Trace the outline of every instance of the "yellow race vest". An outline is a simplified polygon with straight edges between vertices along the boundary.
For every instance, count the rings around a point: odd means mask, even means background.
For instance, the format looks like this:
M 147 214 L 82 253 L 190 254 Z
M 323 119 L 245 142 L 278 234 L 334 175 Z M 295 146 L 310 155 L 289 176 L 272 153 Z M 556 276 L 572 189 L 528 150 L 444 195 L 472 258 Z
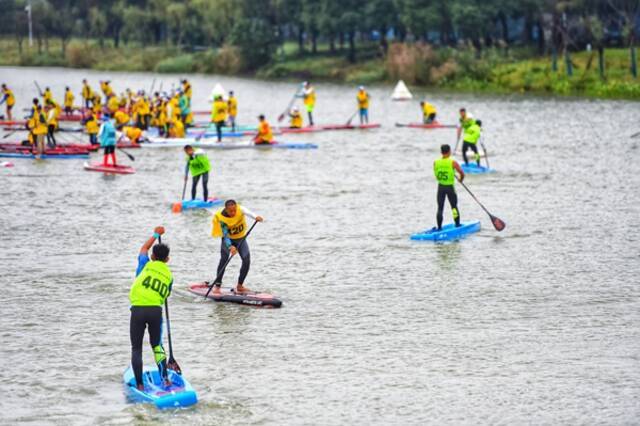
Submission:
M 130 290 L 129 298 L 132 306 L 162 306 L 165 300 L 168 296 L 173 279 L 171 271 L 165 262 L 157 261 L 149 261 L 135 280 Z
M 245 216 L 240 205 L 238 203 L 235 217 L 228 217 L 223 215 L 224 208 L 215 213 L 213 218 L 212 235 L 215 238 L 223 238 L 222 224 L 226 225 L 229 231 L 229 238 L 234 239 L 239 239 L 245 237 L 247 230 L 247 226 Z

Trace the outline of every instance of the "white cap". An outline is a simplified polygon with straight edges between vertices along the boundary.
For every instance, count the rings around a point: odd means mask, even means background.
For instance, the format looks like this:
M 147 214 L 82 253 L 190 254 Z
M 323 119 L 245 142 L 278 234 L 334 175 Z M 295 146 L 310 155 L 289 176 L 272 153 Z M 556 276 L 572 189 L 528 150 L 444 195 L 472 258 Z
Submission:
M 292 110 L 294 112 L 298 112 L 299 111 L 298 107 L 293 107 Z
M 359 86 L 359 90 L 364 90 L 364 86 L 360 85 L 362 86 Z
M 471 119 L 475 118 L 474 117 L 471 113 L 467 112 L 466 114 L 466 118 Z

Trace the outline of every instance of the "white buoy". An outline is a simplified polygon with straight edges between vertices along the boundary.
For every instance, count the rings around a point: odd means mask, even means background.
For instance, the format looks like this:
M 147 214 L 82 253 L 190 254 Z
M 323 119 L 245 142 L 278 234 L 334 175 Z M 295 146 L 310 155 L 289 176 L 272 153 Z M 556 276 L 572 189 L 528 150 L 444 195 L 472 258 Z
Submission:
M 413 96 L 409 90 L 404 82 L 400 80 L 395 87 L 391 96 L 392 100 L 396 101 L 400 101 L 409 100 L 413 98 Z
M 223 97 L 224 98 L 226 98 L 226 92 L 220 83 L 216 83 L 211 93 L 210 101 L 213 102 L 211 101 L 215 100 L 215 97 L 219 95 Z

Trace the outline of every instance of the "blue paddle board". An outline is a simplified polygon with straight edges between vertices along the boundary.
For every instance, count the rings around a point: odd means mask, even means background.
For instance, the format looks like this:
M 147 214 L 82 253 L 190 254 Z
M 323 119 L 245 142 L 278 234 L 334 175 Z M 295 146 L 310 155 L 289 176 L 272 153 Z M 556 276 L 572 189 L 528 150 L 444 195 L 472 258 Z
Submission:
M 198 401 L 196 392 L 185 378 L 172 370 L 168 369 L 168 376 L 172 383 L 169 387 L 165 387 L 157 368 L 151 368 L 145 367 L 143 373 L 144 390 L 142 391 L 137 389 L 133 371 L 130 366 L 123 374 L 123 379 L 128 398 L 134 402 L 153 403 L 160 409 L 194 406 Z
M 462 222 L 460 227 L 456 227 L 453 223 L 444 225 L 441 230 L 437 230 L 435 227 L 429 230 L 410 235 L 410 240 L 421 241 L 451 241 L 466 237 L 468 235 L 480 231 L 481 228 L 480 221 L 474 221 L 472 222 Z
M 471 163 L 467 164 L 461 163 L 460 165 L 462 169 L 465 174 L 481 174 L 494 172 L 494 170 L 487 167 L 482 166 L 478 166 L 477 163 Z

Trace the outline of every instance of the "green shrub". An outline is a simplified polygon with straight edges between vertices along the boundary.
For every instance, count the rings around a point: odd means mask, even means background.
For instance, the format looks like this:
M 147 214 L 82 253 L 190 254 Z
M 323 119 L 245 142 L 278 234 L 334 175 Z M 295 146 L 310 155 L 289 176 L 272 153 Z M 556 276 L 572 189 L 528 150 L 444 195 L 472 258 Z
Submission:
M 193 55 L 189 54 L 185 54 L 174 57 L 170 57 L 162 60 L 157 63 L 154 68 L 154 71 L 160 73 L 189 73 L 195 70 L 194 64 Z

